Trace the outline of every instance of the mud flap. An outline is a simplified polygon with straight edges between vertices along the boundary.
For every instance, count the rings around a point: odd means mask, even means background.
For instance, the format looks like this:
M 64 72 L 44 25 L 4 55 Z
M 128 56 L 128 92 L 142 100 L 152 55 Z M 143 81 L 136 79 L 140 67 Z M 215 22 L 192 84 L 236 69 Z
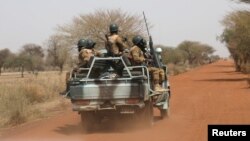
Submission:
M 168 109 L 168 102 L 166 101 L 163 105 L 163 109 Z

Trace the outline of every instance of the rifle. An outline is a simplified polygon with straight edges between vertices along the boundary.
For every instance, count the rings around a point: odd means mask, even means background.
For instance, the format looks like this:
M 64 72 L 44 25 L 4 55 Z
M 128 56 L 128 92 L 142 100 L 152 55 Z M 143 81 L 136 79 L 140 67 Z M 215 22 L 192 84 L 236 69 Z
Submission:
M 145 13 L 144 15 L 144 11 L 143 13 L 144 19 L 148 35 L 149 39 L 150 55 L 151 53 L 152 58 L 154 63 L 153 64 L 154 67 L 158 68 L 162 68 L 162 63 L 158 60 L 160 60 L 158 56 L 155 51 L 154 47 L 153 46 L 152 36 L 150 35 L 147 23 Z

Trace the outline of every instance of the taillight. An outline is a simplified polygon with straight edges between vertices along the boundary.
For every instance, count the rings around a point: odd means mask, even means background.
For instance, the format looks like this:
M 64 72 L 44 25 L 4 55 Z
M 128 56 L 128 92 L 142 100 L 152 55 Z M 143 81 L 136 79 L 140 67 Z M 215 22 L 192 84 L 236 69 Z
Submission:
M 89 105 L 90 104 L 90 100 L 75 100 L 71 102 L 75 104 L 78 105 Z
M 126 99 L 126 103 L 129 104 L 135 104 L 139 103 L 139 99 Z

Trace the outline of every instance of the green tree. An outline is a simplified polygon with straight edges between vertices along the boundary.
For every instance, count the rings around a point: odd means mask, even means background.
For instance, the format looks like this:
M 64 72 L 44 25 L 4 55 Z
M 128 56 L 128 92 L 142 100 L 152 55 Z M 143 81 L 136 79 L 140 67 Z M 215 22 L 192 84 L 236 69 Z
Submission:
M 239 2 L 248 3 L 249 5 L 250 1 L 250 0 L 238 0 Z
M 183 41 L 183 42 L 179 44 L 177 48 L 180 50 L 184 51 L 186 56 L 187 56 L 187 61 L 188 59 L 189 64 L 193 65 L 193 64 L 197 65 L 204 64 L 204 63 L 209 61 L 209 57 L 214 51 L 214 50 L 211 46 L 194 41 Z
M 250 59 L 250 11 L 242 10 L 244 11 L 236 11 L 231 13 L 226 16 L 222 23 L 225 27 L 224 31 L 221 35 L 220 37 L 221 41 L 225 43 L 234 60 L 236 68 L 236 71 L 244 71 L 244 67 L 249 63 Z
M 162 53 L 163 59 L 163 63 L 166 64 L 172 63 L 174 64 L 185 63 L 185 62 L 187 58 L 187 56 L 185 52 L 177 48 L 169 47 L 162 47 L 163 51 Z
M 211 62 L 215 62 L 221 59 L 219 55 L 211 55 L 210 58 Z
M 43 68 L 44 63 L 43 56 L 44 58 L 44 53 L 42 47 L 38 45 L 32 43 L 26 44 L 22 47 L 22 48 L 20 52 L 18 58 L 20 60 L 15 63 L 22 65 L 28 70 L 32 71 L 34 73 L 35 70 L 42 70 Z
M 10 50 L 6 48 L 7 49 L 4 49 L 0 50 L 0 76 L 2 72 L 2 69 L 4 65 L 5 64 L 7 59 L 8 59 L 8 56 L 9 58 L 11 54 L 12 54 Z

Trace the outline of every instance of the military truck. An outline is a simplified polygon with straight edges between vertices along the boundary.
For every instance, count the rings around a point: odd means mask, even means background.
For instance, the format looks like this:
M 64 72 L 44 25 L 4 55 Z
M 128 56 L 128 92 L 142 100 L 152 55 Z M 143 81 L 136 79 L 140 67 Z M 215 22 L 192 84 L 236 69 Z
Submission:
M 126 115 L 130 115 L 141 121 L 143 121 L 145 125 L 151 125 L 153 117 L 153 107 L 159 108 L 162 118 L 163 118 L 168 116 L 169 108 L 170 90 L 169 81 L 165 75 L 166 79 L 161 85 L 165 88 L 169 90 L 163 93 L 158 93 L 152 90 L 151 76 L 146 66 L 131 66 L 127 59 L 121 56 L 122 57 L 93 57 L 90 62 L 88 68 L 79 68 L 78 72 L 72 71 L 71 76 L 69 83 L 69 90 L 66 96 L 71 99 L 73 111 L 77 111 L 81 115 L 82 123 L 84 127 L 87 131 L 92 130 L 95 124 L 99 124 L 104 118 L 108 118 L 121 117 Z M 116 72 L 109 64 L 114 62 L 119 64 L 123 69 L 123 73 L 121 77 L 115 77 Z M 167 68 L 163 65 L 165 72 L 167 75 Z M 161 50 L 158 50 L 160 54 Z

